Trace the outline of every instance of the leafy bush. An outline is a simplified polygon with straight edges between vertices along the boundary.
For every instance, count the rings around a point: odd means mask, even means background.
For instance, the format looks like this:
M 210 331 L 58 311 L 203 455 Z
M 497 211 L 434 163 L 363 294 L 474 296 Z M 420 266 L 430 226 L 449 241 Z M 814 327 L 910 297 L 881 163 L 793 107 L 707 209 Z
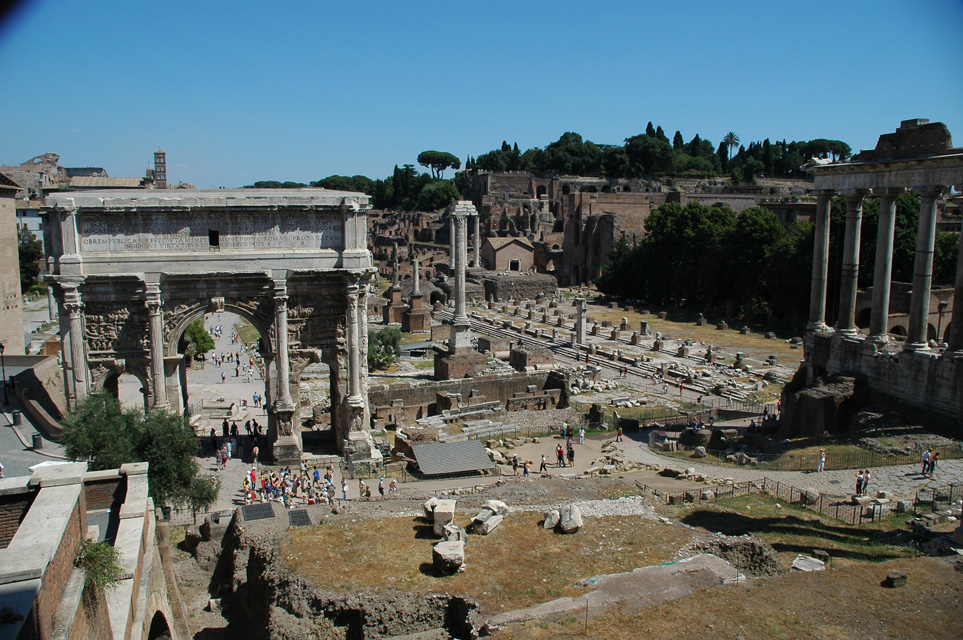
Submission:
M 80 543 L 78 554 L 74 562 L 75 566 L 85 571 L 85 586 L 106 589 L 113 589 L 123 577 L 125 572 L 119 561 L 119 552 L 106 541 L 94 542 L 88 539 L 83 539 Z

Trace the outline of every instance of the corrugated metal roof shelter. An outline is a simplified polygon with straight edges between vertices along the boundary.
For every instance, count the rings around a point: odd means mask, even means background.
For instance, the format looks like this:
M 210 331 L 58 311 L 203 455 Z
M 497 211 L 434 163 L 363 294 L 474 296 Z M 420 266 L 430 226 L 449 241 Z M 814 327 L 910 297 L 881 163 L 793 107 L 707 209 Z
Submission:
M 467 440 L 458 442 L 425 444 L 412 446 L 413 454 L 422 474 L 426 476 L 456 475 L 490 471 L 494 470 L 495 466 L 486 453 L 483 443 L 477 440 Z

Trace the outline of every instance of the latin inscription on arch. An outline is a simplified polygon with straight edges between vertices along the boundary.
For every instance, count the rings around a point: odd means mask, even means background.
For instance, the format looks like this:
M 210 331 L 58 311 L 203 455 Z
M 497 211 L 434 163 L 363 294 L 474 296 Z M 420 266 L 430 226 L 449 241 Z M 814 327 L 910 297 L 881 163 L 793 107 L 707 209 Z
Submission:
M 142 213 L 113 215 L 107 214 L 83 214 L 78 223 L 80 253 L 135 253 L 151 251 L 174 252 L 189 252 L 208 251 L 215 245 L 220 251 L 269 250 L 309 250 L 328 249 L 341 250 L 343 246 L 343 222 L 340 214 L 309 212 L 264 212 L 245 214 L 236 212 L 231 215 L 185 214 L 166 214 L 154 216 Z

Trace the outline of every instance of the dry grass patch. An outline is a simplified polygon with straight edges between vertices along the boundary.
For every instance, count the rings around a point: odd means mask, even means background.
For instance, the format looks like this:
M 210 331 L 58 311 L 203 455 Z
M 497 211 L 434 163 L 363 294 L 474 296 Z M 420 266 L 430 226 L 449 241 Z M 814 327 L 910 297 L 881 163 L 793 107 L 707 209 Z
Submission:
M 703 342 L 733 350 L 733 352 L 722 354 L 724 359 L 733 359 L 735 350 L 752 350 L 759 353 L 775 354 L 791 360 L 803 358 L 802 350 L 793 350 L 785 340 L 792 336 L 766 340 L 764 331 L 743 335 L 736 330 L 737 326 L 725 331 L 719 331 L 713 323 L 700 327 L 695 325 L 695 316 L 690 320 L 659 319 L 656 314 L 644 315 L 636 311 L 591 309 L 587 315 L 598 321 L 608 320 L 618 327 L 622 317 L 627 318 L 631 330 L 638 330 L 639 321 L 646 320 L 651 333 L 660 332 L 676 339 L 691 339 L 696 342 Z
M 828 572 L 796 573 L 753 581 L 751 586 L 718 588 L 698 593 L 684 600 L 665 603 L 647 608 L 636 616 L 613 610 L 587 622 L 588 637 L 624 640 L 639 638 L 743 638 L 747 640 L 809 638 L 836 640 L 864 638 L 960 638 L 959 622 L 963 609 L 963 575 L 946 559 L 920 558 L 896 560 L 880 564 L 859 564 Z M 584 617 L 571 617 L 554 623 L 531 623 L 494 634 L 495 639 L 557 640 L 564 638 L 583 638 L 586 625 Z M 898 589 L 883 589 L 879 583 L 891 571 L 901 571 L 908 576 L 908 586 Z
M 374 591 L 399 589 L 416 593 L 447 592 L 463 594 L 479 599 L 489 612 L 512 610 L 580 592 L 573 584 L 580 578 L 598 574 L 620 572 L 668 561 L 694 535 L 687 529 L 632 517 L 586 518 L 585 527 L 574 535 L 559 535 L 540 527 L 540 513 L 511 513 L 495 531 L 487 536 L 470 536 L 466 551 L 466 572 L 452 576 L 436 576 L 431 567 L 431 547 L 436 540 L 423 518 L 397 518 L 340 520 L 294 530 L 286 543 L 282 544 L 282 558 L 287 567 L 327 589 L 342 591 Z M 464 511 L 458 522 L 465 525 Z

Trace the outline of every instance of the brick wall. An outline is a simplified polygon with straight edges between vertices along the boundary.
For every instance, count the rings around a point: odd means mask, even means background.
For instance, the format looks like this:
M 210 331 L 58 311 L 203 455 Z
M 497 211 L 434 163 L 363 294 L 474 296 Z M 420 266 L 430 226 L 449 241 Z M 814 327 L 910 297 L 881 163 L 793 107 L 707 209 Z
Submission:
M 84 491 L 87 508 L 89 511 L 112 508 L 119 508 L 124 501 L 126 493 L 126 476 L 117 475 L 113 478 L 93 481 L 85 480 Z
M 89 592 L 85 590 L 81 606 L 77 608 L 75 617 L 70 629 L 68 640 L 88 640 L 92 638 L 112 638 L 109 615 L 106 604 L 106 600 L 102 593 L 96 596 L 90 596 Z
M 67 582 L 73 569 L 73 563 L 76 557 L 81 535 L 86 533 L 86 515 L 84 495 L 81 491 L 78 502 L 73 509 L 59 546 L 44 574 L 40 591 L 33 607 L 34 618 L 37 622 L 37 637 L 46 638 L 50 636 L 53 617 L 64 591 Z
M 23 493 L 11 494 L 0 496 L 0 549 L 7 548 L 29 508 L 36 494 L 35 490 Z

